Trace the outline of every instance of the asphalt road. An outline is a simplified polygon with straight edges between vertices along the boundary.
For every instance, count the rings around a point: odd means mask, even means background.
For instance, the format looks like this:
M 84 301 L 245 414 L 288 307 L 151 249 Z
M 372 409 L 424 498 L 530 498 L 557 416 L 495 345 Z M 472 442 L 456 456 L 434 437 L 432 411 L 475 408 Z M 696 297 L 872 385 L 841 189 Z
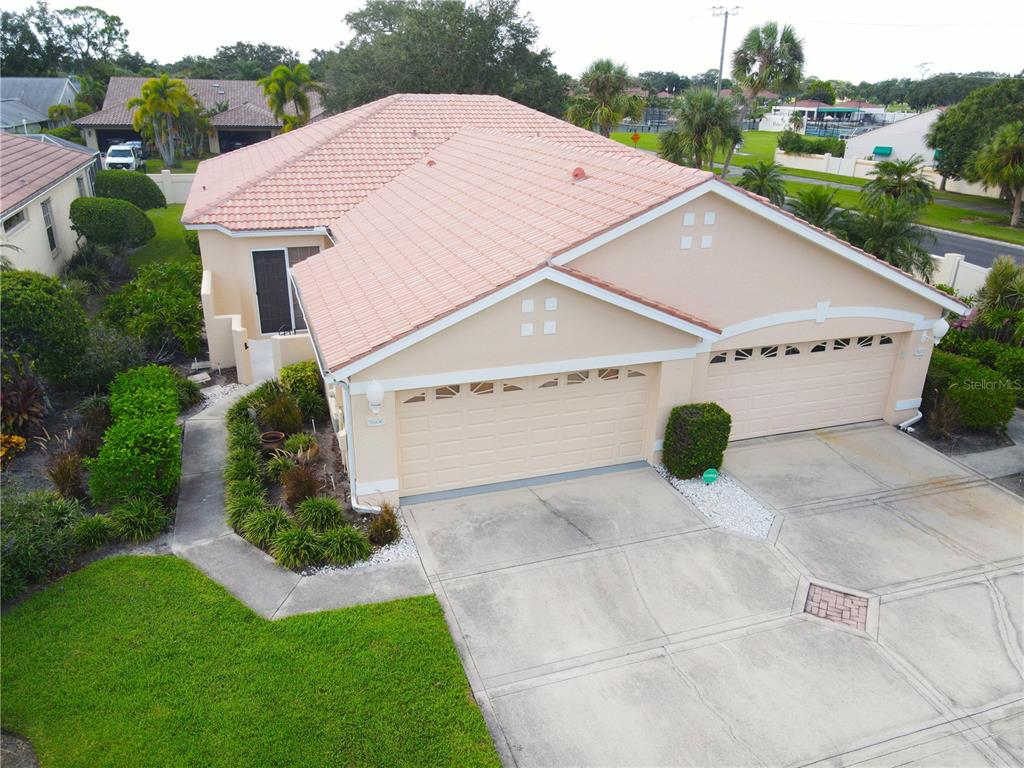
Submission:
M 965 256 L 968 263 L 988 268 L 997 256 L 1006 254 L 1013 256 L 1019 264 L 1024 264 L 1024 246 L 1017 245 L 931 228 L 925 228 L 933 239 L 925 241 L 922 245 L 930 253 L 941 255 L 948 253 L 957 253 Z

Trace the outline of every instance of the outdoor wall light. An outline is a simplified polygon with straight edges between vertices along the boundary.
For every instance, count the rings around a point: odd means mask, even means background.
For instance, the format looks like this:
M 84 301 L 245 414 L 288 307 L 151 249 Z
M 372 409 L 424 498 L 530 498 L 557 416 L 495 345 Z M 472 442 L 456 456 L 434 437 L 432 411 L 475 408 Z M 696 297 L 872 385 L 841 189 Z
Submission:
M 937 345 L 950 329 L 949 323 L 944 318 L 940 318 L 931 326 L 931 335 L 926 331 L 922 336 L 922 343 L 932 341 Z
M 374 380 L 368 384 L 366 391 L 366 395 L 371 412 L 375 414 L 380 413 L 383 402 L 384 394 L 384 388 L 378 381 Z

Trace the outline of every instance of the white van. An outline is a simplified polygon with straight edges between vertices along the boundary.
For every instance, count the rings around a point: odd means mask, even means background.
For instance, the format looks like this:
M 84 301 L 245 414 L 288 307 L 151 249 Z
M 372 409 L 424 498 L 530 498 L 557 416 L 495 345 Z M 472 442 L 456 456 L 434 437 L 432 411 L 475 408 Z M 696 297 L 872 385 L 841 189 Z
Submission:
M 145 163 L 142 158 L 140 149 L 127 143 L 110 145 L 104 158 L 104 164 L 107 169 L 115 169 L 135 171 L 145 171 Z

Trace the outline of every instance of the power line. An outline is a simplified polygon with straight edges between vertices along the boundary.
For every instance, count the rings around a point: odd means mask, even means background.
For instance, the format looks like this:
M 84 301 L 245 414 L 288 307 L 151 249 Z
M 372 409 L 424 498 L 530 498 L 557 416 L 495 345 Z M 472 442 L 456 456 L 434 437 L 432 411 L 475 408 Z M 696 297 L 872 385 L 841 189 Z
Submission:
M 716 92 L 716 96 L 720 95 L 723 77 L 724 59 L 728 21 L 730 15 L 737 16 L 742 7 L 736 6 L 729 8 L 722 6 L 715 6 L 711 9 L 713 17 L 724 17 L 719 71 Z

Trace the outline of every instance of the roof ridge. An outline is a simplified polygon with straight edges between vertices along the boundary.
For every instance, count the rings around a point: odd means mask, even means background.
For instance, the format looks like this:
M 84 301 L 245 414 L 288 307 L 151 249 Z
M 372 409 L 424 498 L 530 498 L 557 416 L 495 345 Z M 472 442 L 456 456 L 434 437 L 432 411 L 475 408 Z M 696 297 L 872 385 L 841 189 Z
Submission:
M 303 155 L 300 151 L 282 160 L 265 168 L 263 172 L 247 179 L 195 210 L 189 212 L 189 220 L 206 214 L 229 198 L 261 182 L 285 168 Z M 404 94 L 391 94 L 376 101 L 303 126 L 295 131 L 307 130 L 314 127 L 323 128 L 327 123 L 335 118 L 339 118 L 354 111 L 376 105 L 376 108 L 359 117 L 357 123 L 364 121 L 381 110 L 389 103 L 396 101 L 395 97 Z M 217 161 L 232 157 L 235 153 L 247 151 L 262 144 L 264 145 L 286 136 L 294 136 L 294 132 L 284 132 L 265 140 L 234 151 L 230 153 L 223 153 L 201 162 L 216 166 Z M 345 124 L 330 132 L 330 138 L 334 138 L 345 130 L 351 129 L 352 125 Z

